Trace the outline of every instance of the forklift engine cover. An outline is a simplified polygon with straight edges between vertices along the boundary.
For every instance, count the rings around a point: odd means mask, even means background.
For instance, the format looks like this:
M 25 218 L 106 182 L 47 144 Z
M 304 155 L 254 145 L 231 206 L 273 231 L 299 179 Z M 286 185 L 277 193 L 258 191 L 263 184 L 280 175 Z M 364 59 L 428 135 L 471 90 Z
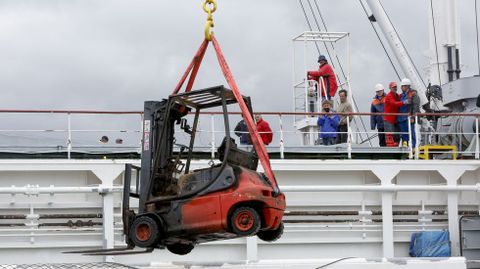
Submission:
M 283 230 L 282 220 L 286 206 L 285 197 L 265 174 L 257 172 L 258 157 L 254 150 L 250 152 L 238 148 L 230 133 L 227 106 L 238 102 L 232 92 L 222 86 L 209 88 L 170 96 L 168 100 L 145 102 L 141 168 L 126 164 L 124 188 L 123 215 L 124 228 L 127 244 L 132 248 L 136 246 L 149 249 L 165 247 L 174 254 L 187 255 L 197 243 L 256 235 L 264 241 L 274 241 L 281 237 Z M 208 167 L 195 170 L 190 169 L 193 154 L 193 150 L 201 109 L 222 108 L 226 136 L 218 150 L 218 157 L 221 162 L 216 164 L 211 160 Z M 180 131 L 184 132 L 181 137 L 189 136 L 188 145 L 178 144 L 175 135 L 175 125 L 180 125 Z M 137 198 L 139 202 L 138 212 L 130 209 L 130 197 Z M 252 117 L 251 101 L 248 97 L 242 96 L 251 113 L 243 117 Z M 193 125 L 189 127 L 185 117 L 191 113 L 195 115 Z M 131 191 L 132 175 L 136 175 L 135 192 Z

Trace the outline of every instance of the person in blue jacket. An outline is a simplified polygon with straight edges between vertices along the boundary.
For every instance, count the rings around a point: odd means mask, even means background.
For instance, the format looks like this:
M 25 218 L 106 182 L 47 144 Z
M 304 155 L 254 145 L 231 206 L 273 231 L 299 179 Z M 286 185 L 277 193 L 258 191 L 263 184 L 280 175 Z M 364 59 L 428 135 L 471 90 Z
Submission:
M 406 79 L 402 79 L 401 84 L 402 93 L 400 99 L 404 104 L 399 110 L 400 113 L 404 113 L 412 115 L 409 122 L 409 117 L 405 115 L 398 116 L 397 119 L 402 135 L 401 135 L 403 143 L 402 144 L 403 147 L 408 147 L 409 141 L 409 123 L 410 125 L 410 131 L 412 138 L 412 146 L 415 147 L 416 145 L 415 120 L 414 116 L 416 113 L 420 113 L 420 99 L 416 91 L 410 87 L 411 81 L 405 78 Z
M 319 116 L 317 123 L 320 129 L 320 137 L 322 140 L 323 145 L 331 145 L 335 144 L 336 139 L 337 135 L 336 131 L 340 121 L 340 117 L 332 111 L 332 104 L 330 100 L 325 100 L 322 104 L 322 112 L 327 113 Z
M 377 84 L 375 87 L 376 95 L 375 95 L 371 104 L 371 108 L 370 113 L 384 113 L 384 108 L 386 96 L 384 92 L 384 86 L 381 84 Z M 383 115 L 370 115 L 371 130 L 378 129 L 379 147 L 385 147 L 386 145 L 385 131 L 384 124 L 384 120 Z

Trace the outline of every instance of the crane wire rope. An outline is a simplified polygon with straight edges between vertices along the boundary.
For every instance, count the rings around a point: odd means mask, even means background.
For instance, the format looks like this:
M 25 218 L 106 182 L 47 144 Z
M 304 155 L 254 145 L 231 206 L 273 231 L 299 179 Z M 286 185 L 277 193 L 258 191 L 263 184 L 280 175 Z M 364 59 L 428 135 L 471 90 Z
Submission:
M 316 16 L 314 12 L 314 10 L 311 4 L 310 0 L 307 0 L 307 2 L 308 4 L 313 17 L 313 18 L 318 30 L 320 31 L 320 28 L 319 23 Z M 333 59 L 331 55 L 327 45 L 325 41 L 321 42 L 323 43 L 329 58 L 331 59 L 331 63 L 334 69 L 335 69 L 335 64 L 333 63 Z M 337 79 L 339 79 L 338 77 L 337 75 Z
M 317 0 L 314 0 L 314 3 L 316 7 L 318 13 L 324 27 L 326 32 L 328 32 L 328 27 L 327 29 L 326 23 L 322 14 L 319 8 L 319 6 L 317 2 Z M 344 80 L 347 80 L 347 76 L 346 76 L 342 65 L 337 54 L 335 54 L 336 59 L 339 64 L 342 74 L 344 78 Z M 330 43 L 331 46 L 334 51 L 335 51 L 335 48 L 333 43 Z M 318 25 L 318 29 L 320 30 L 320 28 Z M 313 11 L 312 12 L 313 14 Z
M 313 31 L 313 29 L 308 18 L 306 11 L 303 4 L 302 0 L 299 0 L 300 5 L 302 9 L 303 13 L 307 23 L 307 25 L 310 31 Z M 320 54 L 320 50 L 318 46 L 317 41 L 315 41 L 315 45 L 317 49 L 318 54 Z
M 365 14 L 369 20 L 370 23 L 383 49 L 388 59 L 391 64 L 394 71 L 397 76 L 397 77 L 400 81 L 401 78 L 397 69 L 394 64 L 392 59 L 389 54 L 378 32 L 373 23 L 370 19 L 368 13 L 368 12 L 362 0 L 359 0 L 360 3 L 365 13 Z
M 389 15 L 388 14 L 382 4 L 381 0 L 379 0 L 380 5 L 382 8 L 382 9 L 386 15 L 386 16 L 393 28 L 398 38 L 402 45 L 405 49 L 405 51 L 416 72 L 423 84 L 425 88 L 427 87 L 424 81 L 422 76 L 421 76 L 419 71 L 418 71 L 417 67 L 409 53 L 403 41 L 397 31 L 396 28 L 392 22 Z
M 321 20 L 326 32 L 328 32 L 328 28 L 326 24 L 326 22 L 321 12 L 317 2 L 318 1 L 314 0 L 315 4 Z M 345 81 L 349 83 L 347 76 L 345 74 L 343 67 L 339 58 L 337 54 L 335 53 L 336 58 L 339 65 Z M 355 96 L 351 95 L 353 105 L 356 111 L 360 111 L 358 107 L 357 102 Z M 363 128 L 366 133 L 367 130 L 366 126 L 362 118 L 360 116 L 360 121 Z M 315 19 L 315 21 L 317 21 L 316 16 L 310 4 L 310 0 L 307 0 L 312 10 L 312 13 Z M 335 52 L 335 48 L 333 43 L 331 43 L 332 48 Z M 321 29 L 318 23 L 317 24 L 318 30 L 321 31 Z M 336 75 L 338 81 L 341 82 L 341 81 L 338 75 Z M 363 138 L 361 131 L 359 135 L 362 140 Z M 354 122 L 356 123 L 356 117 L 353 117 Z M 332 66 L 335 67 L 333 64 L 333 59 L 330 57 L 332 60 Z M 367 141 L 369 141 L 370 145 L 372 145 L 370 140 Z M 359 130 L 357 126 L 357 131 Z M 367 134 L 367 138 L 368 140 L 368 135 Z
M 477 48 L 477 62 L 479 74 L 480 77 L 480 52 L 479 37 L 478 20 L 478 13 L 477 4 L 477 0 L 474 0 L 475 6 L 475 12 L 476 30 Z
M 433 30 L 435 46 L 436 59 L 437 63 L 437 68 L 438 74 L 439 84 L 442 85 L 440 71 L 440 64 L 439 59 L 438 48 L 436 32 L 436 27 L 434 13 L 433 4 L 433 0 L 430 0 L 430 4 L 432 19 Z

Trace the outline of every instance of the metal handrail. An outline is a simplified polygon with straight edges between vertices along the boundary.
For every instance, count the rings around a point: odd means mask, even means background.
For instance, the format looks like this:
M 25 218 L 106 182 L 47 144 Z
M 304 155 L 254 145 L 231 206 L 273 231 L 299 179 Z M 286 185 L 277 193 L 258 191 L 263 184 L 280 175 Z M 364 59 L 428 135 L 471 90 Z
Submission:
M 54 146 L 57 147 L 66 148 L 68 159 L 73 148 L 72 133 L 116 132 L 137 134 L 142 132 L 141 128 L 137 129 L 87 129 L 71 128 L 71 116 L 74 115 L 139 115 L 141 120 L 144 112 L 138 111 L 113 111 L 91 110 L 22 110 L 0 109 L 0 114 L 4 113 L 11 114 L 17 113 L 40 114 L 63 114 L 68 116 L 68 125 L 66 129 L 61 128 L 51 129 L 20 129 L 16 130 L 11 128 L 0 130 L 0 134 L 10 132 L 42 132 L 67 133 L 66 144 Z M 419 113 L 415 114 L 401 113 L 376 113 L 362 112 L 340 113 L 334 112 L 334 114 L 350 117 L 386 115 L 399 116 L 406 116 L 410 119 L 416 119 L 417 124 L 420 117 L 430 116 L 443 117 L 447 116 L 456 117 L 475 117 L 475 132 L 461 133 L 463 135 L 475 135 L 478 137 L 478 129 L 480 113 Z M 278 145 L 280 149 L 280 157 L 284 159 L 284 151 L 288 146 L 285 139 L 285 135 L 290 134 L 301 134 L 305 133 L 297 130 L 286 130 L 284 127 L 284 117 L 289 116 L 298 116 L 315 117 L 328 114 L 324 112 L 258 112 L 256 113 L 265 116 L 277 116 L 279 129 L 272 131 L 280 135 L 280 140 Z M 201 112 L 200 114 L 206 116 L 211 115 L 211 130 L 199 129 L 198 132 L 210 133 L 210 141 L 209 146 L 211 150 L 213 159 L 216 150 L 215 141 L 215 133 L 223 133 L 223 131 L 216 131 L 214 116 L 223 114 L 223 112 Z M 373 131 L 362 131 L 354 130 L 349 122 L 347 130 L 348 137 L 346 150 L 348 158 L 352 158 L 352 145 L 356 143 L 354 138 L 361 134 L 376 135 L 383 132 Z M 426 133 L 416 130 L 417 136 L 416 148 L 412 147 L 410 142 L 408 150 L 410 159 L 419 159 L 419 139 L 421 135 Z M 480 159 L 480 152 L 479 143 L 475 143 L 475 148 L 463 151 L 459 150 L 458 153 L 474 153 L 476 159 Z M 137 147 L 140 149 L 140 141 L 133 146 L 128 147 L 117 145 L 113 147 L 132 148 Z M 453 135 L 460 135 L 460 134 L 440 132 L 435 132 L 436 135 L 448 134 Z M 229 112 L 228 115 L 241 115 L 241 112 Z M 411 140 L 413 131 L 409 127 L 408 134 Z M 97 148 L 108 147 L 112 145 L 98 145 Z M 395 132 L 392 134 L 406 134 L 399 132 Z M 89 145 L 90 149 L 96 145 Z M 52 146 L 45 146 L 46 149 Z M 84 146 L 77 146 L 78 149 Z M 7 148 L 3 144 L 2 148 Z M 337 133 L 346 133 L 344 132 L 334 132 Z M 405 150 L 400 151 L 405 153 Z

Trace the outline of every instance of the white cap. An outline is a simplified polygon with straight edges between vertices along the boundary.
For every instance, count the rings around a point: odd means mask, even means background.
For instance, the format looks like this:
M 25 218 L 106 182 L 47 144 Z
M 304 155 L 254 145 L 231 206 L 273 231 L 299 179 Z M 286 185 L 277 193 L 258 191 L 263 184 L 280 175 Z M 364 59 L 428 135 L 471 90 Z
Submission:
M 375 91 L 379 91 L 384 90 L 384 86 L 381 84 L 376 84 L 375 87 Z
M 401 80 L 401 84 L 399 85 L 404 86 L 409 86 L 411 85 L 411 81 L 407 78 L 405 78 Z

